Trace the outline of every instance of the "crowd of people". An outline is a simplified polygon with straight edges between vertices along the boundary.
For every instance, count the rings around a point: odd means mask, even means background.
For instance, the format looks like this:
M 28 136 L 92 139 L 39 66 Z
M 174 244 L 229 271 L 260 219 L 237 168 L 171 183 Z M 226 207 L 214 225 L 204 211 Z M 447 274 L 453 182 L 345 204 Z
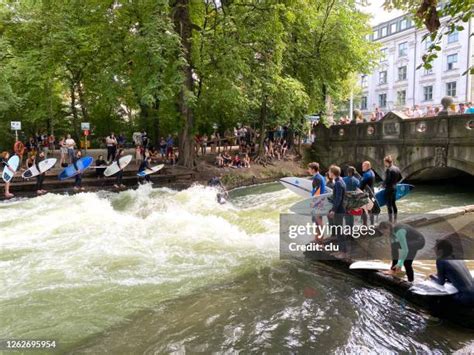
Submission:
M 466 103 L 452 104 L 445 113 L 440 106 L 428 105 L 423 108 L 419 105 L 416 105 L 412 107 L 408 106 L 402 109 L 401 113 L 404 117 L 409 118 L 435 117 L 439 115 L 452 114 L 474 114 L 474 106 L 470 103 Z M 344 124 L 372 122 L 376 122 L 382 119 L 385 114 L 378 106 L 375 109 L 368 118 L 363 117 L 363 115 L 356 116 L 352 121 L 348 114 L 339 118 L 338 124 Z

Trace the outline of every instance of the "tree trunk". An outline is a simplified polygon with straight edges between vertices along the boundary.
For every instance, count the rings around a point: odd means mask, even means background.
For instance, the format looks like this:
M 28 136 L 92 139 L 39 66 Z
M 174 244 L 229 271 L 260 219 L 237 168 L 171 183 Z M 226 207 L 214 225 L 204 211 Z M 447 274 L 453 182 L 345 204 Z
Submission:
M 160 102 L 156 97 L 155 100 L 153 107 L 153 137 L 154 145 L 155 147 L 159 147 L 160 141 L 160 123 L 159 112 Z
M 175 0 L 173 7 L 173 11 L 174 23 L 176 32 L 180 35 L 182 48 L 184 53 L 185 63 L 182 68 L 184 76 L 184 82 L 178 97 L 178 106 L 183 125 L 179 137 L 179 165 L 189 168 L 195 167 L 195 155 L 193 134 L 194 122 L 193 112 L 186 99 L 188 95 L 192 95 L 194 84 L 192 74 L 192 59 L 191 52 L 192 24 L 189 11 L 190 0 Z
M 70 82 L 70 90 L 71 100 L 70 105 L 71 111 L 73 118 L 73 135 L 75 135 L 74 139 L 79 140 L 80 138 L 79 125 L 79 121 L 78 114 L 76 106 L 76 97 L 75 86 L 74 82 Z
M 82 88 L 82 84 L 80 81 L 77 83 L 78 93 L 79 103 L 81 107 L 81 111 L 85 122 L 89 122 L 89 118 L 87 109 L 85 101 L 84 93 Z

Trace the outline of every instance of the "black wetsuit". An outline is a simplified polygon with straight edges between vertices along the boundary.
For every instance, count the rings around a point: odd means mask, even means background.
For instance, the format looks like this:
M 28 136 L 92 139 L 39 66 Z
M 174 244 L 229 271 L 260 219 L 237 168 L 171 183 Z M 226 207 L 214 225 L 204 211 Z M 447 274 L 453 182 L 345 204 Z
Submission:
M 138 173 L 145 171 L 146 169 L 150 169 L 150 168 L 149 164 L 147 160 L 144 160 L 140 165 L 138 172 L 140 172 Z M 151 179 L 149 175 L 145 175 L 144 177 L 139 177 L 139 181 L 142 182 L 144 181 L 142 180 L 148 181 L 146 182 L 151 182 Z
M 104 177 L 104 172 L 106 169 L 107 162 L 106 161 L 102 159 L 98 159 L 96 162 L 96 166 L 105 166 L 102 168 L 97 168 L 95 169 L 96 173 L 96 177 L 100 178 Z
M 408 225 L 404 224 L 396 224 L 393 231 L 395 235 L 401 229 L 406 230 L 406 235 L 405 235 L 408 252 L 406 257 L 403 263 L 407 275 L 408 281 L 412 282 L 414 279 L 414 271 L 412 265 L 418 251 L 424 247 L 425 243 L 425 239 L 423 235 L 414 228 Z M 394 239 L 391 244 L 392 258 L 392 268 L 398 263 L 399 257 L 399 249 L 403 249 L 402 248 L 401 244 Z
M 346 190 L 346 185 L 341 177 L 336 177 L 334 184 L 332 201 L 333 203 L 333 207 L 330 211 L 334 212 L 334 216 L 332 220 L 332 224 L 337 227 L 338 226 L 343 226 L 344 222 L 345 209 L 343 203 Z M 339 233 L 340 228 L 336 228 L 336 236 L 338 240 L 340 252 L 346 252 L 346 240 L 345 236 L 341 233 Z
M 437 276 L 432 278 L 438 283 L 442 285 L 447 281 L 451 282 L 453 286 L 457 288 L 459 292 L 452 297 L 454 301 L 464 306 L 474 306 L 474 280 L 464 261 L 452 259 L 439 259 L 436 261 L 437 271 Z
M 123 173 L 124 173 L 123 170 L 120 165 L 120 161 L 119 161 L 121 157 L 116 157 L 115 161 L 116 161 L 118 166 L 120 170 L 115 174 L 116 176 L 116 183 L 118 186 L 122 185 Z
M 45 173 L 40 173 L 36 178 L 36 191 L 42 190 L 44 180 L 45 176 Z M 46 159 L 44 158 L 36 158 L 35 161 L 35 165 L 38 171 L 40 171 L 39 164 L 42 161 Z
M 397 218 L 398 210 L 396 204 L 396 187 L 397 183 L 401 180 L 401 173 L 398 167 L 393 165 L 386 169 L 386 175 L 384 183 L 385 189 L 385 196 L 387 204 L 388 213 L 390 222 L 396 222 Z
M 364 172 L 361 180 L 360 189 L 368 193 L 370 198 L 375 201 L 374 194 L 375 174 L 372 169 L 370 169 Z M 364 225 L 367 225 L 368 219 L 370 219 L 370 224 L 373 225 L 374 223 L 374 213 L 372 212 L 374 208 L 367 213 L 364 208 L 362 216 L 362 221 Z
M 75 177 L 75 186 L 76 188 L 80 188 L 82 183 L 82 173 L 77 173 Z M 81 158 L 79 158 L 75 156 L 72 161 L 73 165 L 77 172 L 78 171 L 80 170 L 77 165 L 77 161 Z

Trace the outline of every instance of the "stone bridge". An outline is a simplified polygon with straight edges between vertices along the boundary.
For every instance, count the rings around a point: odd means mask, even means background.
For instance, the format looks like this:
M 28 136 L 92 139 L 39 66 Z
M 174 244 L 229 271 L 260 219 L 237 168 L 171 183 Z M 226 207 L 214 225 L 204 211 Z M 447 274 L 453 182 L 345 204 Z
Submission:
M 391 112 L 378 122 L 373 122 L 357 124 L 335 125 L 328 128 L 320 124 L 315 129 L 316 139 L 312 147 L 312 157 L 325 168 L 334 163 L 342 166 L 353 165 L 359 169 L 363 161 L 367 160 L 371 162 L 374 170 L 380 177 L 384 177 L 383 157 L 390 154 L 395 160 L 395 164 L 400 167 L 404 178 L 425 179 L 445 178 L 461 172 L 474 175 L 474 114 L 442 116 L 428 118 L 404 119 Z

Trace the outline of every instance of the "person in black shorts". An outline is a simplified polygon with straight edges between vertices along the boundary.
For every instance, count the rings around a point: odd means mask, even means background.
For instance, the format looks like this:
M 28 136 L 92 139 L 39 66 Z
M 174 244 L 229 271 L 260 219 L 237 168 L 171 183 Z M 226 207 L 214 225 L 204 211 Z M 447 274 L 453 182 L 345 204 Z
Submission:
M 396 204 L 396 187 L 397 183 L 401 180 L 401 173 L 398 167 L 393 164 L 393 158 L 389 155 L 384 158 L 384 164 L 386 168 L 385 179 L 383 185 L 385 189 L 385 195 L 389 217 L 389 221 L 393 223 L 397 223 L 397 218 L 398 210 Z

